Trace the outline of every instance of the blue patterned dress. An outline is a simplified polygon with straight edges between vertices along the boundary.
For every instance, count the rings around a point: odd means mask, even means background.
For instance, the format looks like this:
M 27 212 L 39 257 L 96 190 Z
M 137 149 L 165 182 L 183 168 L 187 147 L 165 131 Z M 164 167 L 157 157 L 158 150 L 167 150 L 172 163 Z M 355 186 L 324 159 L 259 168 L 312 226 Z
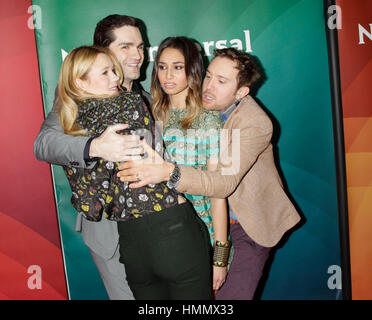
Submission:
M 181 164 L 191 166 L 198 169 L 207 170 L 207 161 L 214 158 L 218 160 L 219 148 L 220 130 L 224 124 L 219 111 L 212 111 L 202 110 L 189 129 L 183 129 L 179 122 L 187 116 L 187 110 L 170 109 L 170 118 L 164 128 L 163 137 L 167 150 L 170 155 L 177 164 Z M 214 242 L 214 232 L 212 223 L 211 206 L 210 197 L 185 194 L 185 196 L 193 205 L 198 215 L 206 225 L 210 234 L 211 246 Z

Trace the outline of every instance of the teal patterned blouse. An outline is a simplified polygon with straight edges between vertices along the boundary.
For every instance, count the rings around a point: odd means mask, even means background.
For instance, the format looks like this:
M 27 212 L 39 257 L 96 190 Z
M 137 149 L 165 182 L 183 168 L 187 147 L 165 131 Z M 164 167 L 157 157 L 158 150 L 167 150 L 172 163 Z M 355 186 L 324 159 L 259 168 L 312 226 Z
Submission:
M 219 149 L 220 129 L 223 127 L 224 123 L 219 112 L 203 110 L 197 117 L 189 129 L 183 129 L 179 122 L 187 116 L 187 110 L 183 110 L 171 109 L 169 119 L 164 127 L 163 138 L 168 152 L 174 161 L 178 164 L 188 165 L 198 169 L 207 170 L 207 160 L 218 159 Z M 198 215 L 207 226 L 210 236 L 212 246 L 214 242 L 214 232 L 212 223 L 211 208 L 211 202 L 209 197 L 186 194 L 184 195 L 193 205 Z

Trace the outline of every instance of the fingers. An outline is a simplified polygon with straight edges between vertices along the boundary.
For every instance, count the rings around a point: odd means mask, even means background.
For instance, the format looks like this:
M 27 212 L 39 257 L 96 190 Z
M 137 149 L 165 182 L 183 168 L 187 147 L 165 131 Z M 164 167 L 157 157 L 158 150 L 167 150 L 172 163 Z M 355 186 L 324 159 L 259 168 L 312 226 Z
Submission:
M 138 182 L 139 180 L 138 175 L 136 174 L 130 174 L 132 175 L 127 174 L 125 175 L 123 175 L 119 176 L 121 181 L 124 182 Z
M 223 280 L 217 280 L 213 282 L 213 290 L 217 291 L 217 289 L 218 291 L 224 282 Z
M 147 143 L 145 139 L 143 139 L 142 144 L 142 146 L 145 152 L 146 152 L 150 155 L 151 155 L 157 152 L 151 148 Z
M 118 135 L 117 138 L 121 146 L 120 150 L 123 156 L 136 155 L 140 155 L 144 153 L 143 147 L 139 138 L 139 136 L 133 135 Z
M 227 272 L 227 268 L 225 267 L 221 267 L 213 266 L 213 290 L 218 291 L 220 288 L 224 283 L 226 278 Z
M 118 174 L 120 174 L 119 176 L 123 175 L 123 176 L 128 174 L 130 175 L 136 172 L 135 170 L 131 170 L 139 166 L 139 161 L 126 161 L 128 162 L 124 162 L 119 165 L 118 168 L 120 171 Z M 125 170 L 126 171 L 121 171 L 123 170 Z
M 149 146 L 145 140 L 143 140 L 142 145 L 144 150 L 148 155 L 146 162 L 147 163 L 158 164 L 162 164 L 164 161 L 164 159 L 153 149 Z
M 133 182 L 128 186 L 131 188 L 139 188 L 147 185 L 151 183 L 151 182 L 146 171 L 146 168 L 142 166 L 142 164 L 144 160 L 140 160 L 136 161 L 130 161 L 122 163 L 118 166 L 119 171 L 117 175 L 123 183 L 124 182 Z
M 130 155 L 126 156 L 120 157 L 121 160 L 119 161 L 125 161 L 123 162 L 130 161 L 137 161 L 142 159 L 144 158 L 140 155 Z
M 115 150 L 115 152 L 111 154 L 110 159 L 105 159 L 107 160 L 116 161 L 114 162 L 130 161 L 139 160 L 143 159 L 143 156 L 144 152 L 142 146 L 138 147 L 134 146 L 136 147 L 130 148 L 126 147 L 122 150 Z
M 136 147 L 138 146 L 132 146 L 134 147 L 129 147 L 126 149 L 125 150 L 125 155 L 128 156 L 140 156 L 140 155 L 144 154 L 144 150 L 142 146 Z
M 142 180 L 129 184 L 129 187 L 135 189 L 135 188 L 139 188 L 145 186 L 149 184 L 150 183 L 145 180 Z
M 129 162 L 121 164 L 118 168 L 122 171 L 118 171 L 117 176 L 119 177 L 122 182 L 133 182 L 129 184 L 130 189 L 131 188 L 139 188 L 147 185 L 151 183 L 151 182 L 148 178 L 146 173 L 144 172 L 139 171 L 138 167 L 132 167 L 128 168 L 128 163 L 132 162 L 130 160 Z M 141 161 L 135 161 L 137 162 L 133 162 L 134 163 L 139 162 Z M 125 169 L 122 170 L 123 166 Z
M 213 283 L 213 290 L 219 290 L 220 286 L 221 287 L 225 280 L 225 278 L 220 276 L 216 276 L 215 278 L 214 276 Z
M 122 136 L 120 137 L 122 145 L 124 150 L 131 149 L 140 149 L 143 154 L 143 147 L 140 142 L 139 142 L 135 140 L 130 138 L 131 136 L 127 135 L 129 136 Z
M 89 153 L 90 157 L 99 157 L 104 159 L 108 161 L 127 161 L 129 156 L 137 156 L 143 153 L 143 148 L 142 144 L 138 135 L 121 135 L 116 132 L 124 129 L 129 126 L 126 124 L 117 124 L 108 127 L 101 135 L 93 139 L 90 146 Z
M 117 174 L 121 181 L 126 182 L 137 182 L 138 180 L 138 175 L 139 171 L 138 168 L 140 164 L 143 161 L 139 160 L 137 161 L 129 161 L 121 163 L 118 167 L 119 172 Z
M 135 142 L 137 146 L 141 146 L 142 148 L 142 142 L 141 144 L 140 136 L 135 134 L 127 134 L 123 135 L 120 135 L 121 139 L 126 143 Z

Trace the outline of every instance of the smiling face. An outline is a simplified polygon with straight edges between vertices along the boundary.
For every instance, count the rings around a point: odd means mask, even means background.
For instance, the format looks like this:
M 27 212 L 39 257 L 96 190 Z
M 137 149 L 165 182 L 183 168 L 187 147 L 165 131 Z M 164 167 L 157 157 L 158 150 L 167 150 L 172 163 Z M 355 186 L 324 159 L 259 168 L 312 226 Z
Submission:
M 203 94 L 203 107 L 208 110 L 212 110 L 225 111 L 230 106 L 238 100 L 247 95 L 249 91 L 249 87 L 242 87 L 238 89 L 238 70 L 236 67 L 236 62 L 224 57 L 217 57 L 213 59 L 208 67 L 203 83 L 202 96 Z
M 164 92 L 170 96 L 177 97 L 182 97 L 186 98 L 188 91 L 188 82 L 185 70 L 185 59 L 181 52 L 174 48 L 165 48 L 159 58 L 157 74 L 160 85 Z
M 94 62 L 91 66 L 86 76 L 82 79 L 77 79 L 76 82 L 79 88 L 85 91 L 85 92 L 94 96 L 112 96 L 118 94 L 118 84 L 119 78 L 115 72 L 114 65 L 109 56 L 103 53 L 99 53 L 96 58 Z
M 108 47 L 111 51 L 116 57 L 121 65 L 124 75 L 124 80 L 123 85 L 129 90 L 131 90 L 133 81 L 140 77 L 140 69 L 143 62 L 144 56 L 144 45 L 142 37 L 140 31 L 137 27 L 131 26 L 124 26 L 113 30 L 113 34 L 115 39 Z

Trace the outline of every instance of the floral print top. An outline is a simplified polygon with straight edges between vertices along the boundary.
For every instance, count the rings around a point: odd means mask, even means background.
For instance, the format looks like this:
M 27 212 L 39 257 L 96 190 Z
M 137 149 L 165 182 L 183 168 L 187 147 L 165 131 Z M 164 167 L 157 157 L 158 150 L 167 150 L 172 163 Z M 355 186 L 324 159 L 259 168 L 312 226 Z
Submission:
M 165 209 L 177 204 L 178 191 L 170 188 L 165 183 L 153 184 L 136 189 L 129 188 L 127 183 L 122 182 L 116 177 L 118 163 L 99 159 L 93 169 L 78 168 L 70 166 L 64 166 L 64 170 L 70 184 L 72 191 L 71 201 L 76 210 L 89 220 L 94 221 L 99 221 L 103 215 L 110 220 L 121 221 L 136 218 Z M 156 151 L 161 152 L 163 148 L 162 140 L 155 141 L 155 123 L 140 95 L 132 92 L 120 92 L 117 96 L 99 99 L 93 98 L 87 99 L 78 105 L 78 115 L 76 121 L 79 126 L 87 131 L 89 136 L 95 136 L 100 134 L 110 125 L 120 123 L 129 124 L 129 128 L 122 131 L 121 134 L 134 133 L 143 137 Z

